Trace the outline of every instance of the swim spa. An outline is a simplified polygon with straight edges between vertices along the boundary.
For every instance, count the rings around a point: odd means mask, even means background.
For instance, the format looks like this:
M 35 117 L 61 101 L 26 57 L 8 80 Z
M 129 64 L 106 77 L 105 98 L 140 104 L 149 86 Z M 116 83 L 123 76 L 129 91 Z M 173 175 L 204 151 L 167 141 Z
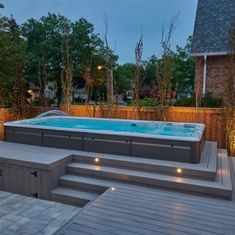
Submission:
M 86 118 L 63 116 L 52 116 L 9 122 L 4 124 L 5 141 L 43 146 L 52 147 L 73 149 L 92 152 L 141 157 L 191 163 L 199 163 L 204 140 L 204 132 L 205 124 L 183 123 L 148 121 L 122 120 L 116 119 Z

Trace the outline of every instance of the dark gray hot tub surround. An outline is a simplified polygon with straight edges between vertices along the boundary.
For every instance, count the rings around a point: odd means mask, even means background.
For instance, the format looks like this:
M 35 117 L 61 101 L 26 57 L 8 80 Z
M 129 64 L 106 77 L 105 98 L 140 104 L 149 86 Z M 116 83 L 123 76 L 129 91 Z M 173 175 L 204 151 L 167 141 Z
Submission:
M 194 124 L 186 123 L 183 125 L 190 127 L 192 124 L 197 126 L 194 137 L 156 136 L 146 134 L 124 133 L 125 132 L 98 131 L 79 129 L 44 126 L 37 126 L 32 124 L 46 120 L 54 117 L 44 117 L 42 118 L 25 120 L 21 121 L 9 122 L 4 124 L 5 141 L 42 146 L 61 148 L 73 149 L 91 152 L 96 152 L 130 156 L 150 158 L 180 162 L 196 163 L 200 163 L 200 157 L 204 142 L 204 134 L 205 124 Z M 149 122 L 147 121 L 123 120 L 114 120 L 118 122 L 129 121 L 135 124 Z M 86 118 L 98 121 L 101 120 L 111 120 L 109 119 Z M 79 118 L 77 117 L 68 117 L 71 118 Z M 67 117 L 59 117 L 63 119 Z M 174 124 L 169 122 L 169 125 Z

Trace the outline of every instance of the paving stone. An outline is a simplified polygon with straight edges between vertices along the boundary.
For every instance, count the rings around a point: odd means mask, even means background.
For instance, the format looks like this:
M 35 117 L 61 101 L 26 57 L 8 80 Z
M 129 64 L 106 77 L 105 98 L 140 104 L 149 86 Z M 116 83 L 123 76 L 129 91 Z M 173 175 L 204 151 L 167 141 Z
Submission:
M 14 223 L 20 220 L 22 217 L 18 215 L 11 214 L 7 214 L 3 216 L 2 215 L 2 219 L 9 221 L 13 223 Z
M 11 225 L 12 223 L 6 220 L 0 218 L 0 231 L 3 231 L 5 229 Z M 1 232 L 0 233 L 1 235 Z
M 13 230 L 9 229 L 4 230 L 6 231 L 1 232 L 1 235 L 25 235 L 23 234 L 18 231 Z
M 68 205 L 55 202 L 42 200 L 4 192 L 0 191 L 0 235 L 51 235 L 63 227 L 79 210 L 77 207 L 70 206 Z
M 35 217 L 40 220 L 40 219 L 44 219 L 45 217 L 49 219 L 53 220 L 61 215 L 61 212 L 52 211 L 50 209 L 46 210 L 42 212 L 38 215 Z
M 25 210 L 20 213 L 26 217 L 35 217 L 43 211 L 46 210 L 46 207 L 44 207 L 40 204 L 38 205 L 36 205 L 32 206 Z
M 10 213 L 12 211 L 10 209 L 4 208 L 0 206 L 0 218 Z
M 10 226 L 9 225 L 9 229 L 16 230 L 20 229 L 20 227 L 21 227 L 25 224 L 31 220 L 28 218 L 22 217 L 20 220 Z
M 55 226 L 54 224 L 54 226 L 50 224 L 51 225 L 46 226 L 41 232 L 45 235 L 51 235 L 58 231 L 61 227 L 62 226 Z
M 0 194 L 0 199 L 1 199 L 11 196 L 12 194 L 8 192 L 1 191 Z

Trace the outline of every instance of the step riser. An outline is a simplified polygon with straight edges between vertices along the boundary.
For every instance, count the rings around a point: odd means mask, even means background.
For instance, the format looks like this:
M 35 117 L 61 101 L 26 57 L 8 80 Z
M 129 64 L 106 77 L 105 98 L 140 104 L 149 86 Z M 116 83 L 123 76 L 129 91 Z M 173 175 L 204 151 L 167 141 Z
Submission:
M 65 187 L 73 188 L 79 190 L 83 190 L 94 193 L 101 194 L 105 192 L 108 188 L 108 187 L 99 186 L 86 183 L 80 182 L 71 181 L 62 179 L 59 179 L 58 182 L 60 186 Z
M 139 184 L 143 184 L 146 186 L 156 186 L 172 188 L 187 191 L 202 193 L 219 196 L 222 197 L 231 198 L 231 191 L 226 189 L 224 189 L 212 188 L 204 186 L 192 185 L 167 181 L 160 179 L 151 179 L 143 177 L 135 176 L 128 176 L 123 174 L 113 173 L 102 171 L 97 171 L 93 170 L 67 166 L 66 168 L 67 172 L 71 173 L 72 174 L 80 174 L 96 176 L 106 178 L 118 180 L 128 182 L 133 182 Z
M 79 198 L 76 198 L 72 196 L 56 194 L 55 193 L 51 193 L 51 200 L 56 201 L 62 203 L 69 204 L 75 206 L 82 207 L 86 205 L 86 204 L 90 202 L 91 201 Z
M 99 166 L 99 165 L 106 166 L 116 167 L 133 170 L 137 170 L 155 173 L 162 173 L 171 175 L 176 176 L 178 176 L 177 172 L 176 174 L 177 168 L 170 167 L 158 165 L 153 165 L 134 162 L 128 162 L 117 160 L 116 160 L 101 158 L 99 163 L 95 163 L 95 157 L 88 157 L 84 156 L 80 157 L 76 156 L 74 158 L 74 162 L 85 164 L 89 164 Z M 182 172 L 181 177 L 188 176 L 210 180 L 214 180 L 216 176 L 216 172 L 208 172 L 197 170 L 193 170 L 183 169 Z

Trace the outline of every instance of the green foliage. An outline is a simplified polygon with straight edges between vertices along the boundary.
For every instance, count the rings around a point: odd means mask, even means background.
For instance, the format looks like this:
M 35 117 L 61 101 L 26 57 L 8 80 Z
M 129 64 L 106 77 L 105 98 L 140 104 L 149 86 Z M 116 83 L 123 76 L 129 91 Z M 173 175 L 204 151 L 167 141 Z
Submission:
M 117 65 L 117 56 L 101 39 L 99 35 L 94 32 L 94 26 L 83 18 L 76 21 L 72 22 L 67 18 L 59 14 L 49 14 L 38 19 L 30 19 L 18 27 L 17 24 L 17 36 L 13 43 L 11 39 L 13 35 L 10 27 L 14 25 L 9 25 L 10 19 L 0 16 L 0 106 L 11 106 L 11 100 L 13 96 L 10 95 L 13 88 L 18 92 L 25 89 L 24 82 L 32 82 L 40 86 L 41 101 L 41 105 L 46 105 L 47 101 L 44 96 L 44 89 L 47 81 L 57 81 L 58 91 L 58 95 L 57 99 L 59 104 L 62 96 L 61 76 L 63 63 L 63 34 L 67 31 L 69 43 L 69 49 L 68 53 L 72 63 L 72 76 L 77 77 L 83 77 L 86 81 L 86 88 L 87 94 L 98 102 L 103 101 L 107 98 L 107 76 L 106 71 L 98 71 L 96 66 L 101 65 L 113 68 L 114 76 L 114 90 L 115 94 L 120 94 L 132 89 L 132 84 L 135 73 L 135 63 L 128 63 L 121 65 Z M 140 86 L 140 94 L 142 98 L 146 97 L 150 98 L 154 98 L 154 92 L 150 92 L 147 96 L 143 90 L 147 87 L 152 91 L 156 90 L 156 86 L 161 86 L 161 82 L 166 80 L 159 69 L 168 73 L 170 79 L 166 88 L 164 87 L 166 97 L 169 94 L 167 90 L 174 90 L 181 91 L 193 89 L 194 69 L 195 65 L 194 60 L 190 56 L 191 38 L 189 38 L 186 46 L 182 48 L 178 46 L 176 52 L 172 52 L 168 51 L 167 57 L 158 58 L 153 55 L 148 60 L 141 62 L 139 78 Z M 142 104 L 148 103 L 152 103 L 148 100 L 144 100 Z M 167 60 L 171 66 L 165 66 Z M 0 2 L 0 8 L 4 7 Z M 158 65 L 158 77 L 157 74 L 157 64 Z M 107 63 L 107 53 L 109 60 Z M 16 80 L 20 81 L 16 84 Z
M 7 107 L 11 106 L 13 108 L 13 112 L 16 118 L 21 118 L 26 116 L 28 106 L 27 97 L 27 89 L 24 74 L 25 69 L 24 64 L 25 59 L 24 54 L 25 43 L 21 36 L 19 27 L 16 22 L 13 18 L 0 17 L 0 66 L 0 107 Z
M 141 85 L 144 86 L 149 86 L 153 88 L 156 82 L 156 74 L 157 76 L 156 69 L 158 61 L 157 57 L 154 55 L 152 55 L 148 60 L 143 62 L 143 66 L 141 75 L 142 81 Z
M 63 54 L 62 56 L 63 36 L 65 29 L 68 33 L 69 45 L 69 55 L 73 62 L 73 70 L 72 72 L 73 76 L 77 76 L 84 77 L 92 87 L 100 84 L 99 80 L 102 76 L 97 73 L 97 65 L 104 64 L 104 44 L 99 35 L 95 34 L 93 25 L 83 18 L 80 19 L 74 22 L 70 22 L 66 17 L 59 15 L 49 13 L 48 16 L 41 17 L 39 20 L 31 19 L 22 25 L 22 34 L 27 42 L 26 54 L 27 60 L 27 79 L 41 86 L 45 86 L 45 82 L 49 80 L 53 80 L 57 81 L 57 85 L 61 91 L 61 86 L 60 80 L 62 68 L 62 62 Z M 60 102 L 61 93 L 62 92 L 57 93 Z M 115 62 L 118 58 L 112 54 Z
M 117 67 L 114 71 L 114 87 L 115 93 L 119 94 L 123 93 L 128 90 L 131 90 L 131 80 L 133 79 L 135 71 L 135 65 L 130 63 L 128 63 L 121 65 L 117 66 Z
M 152 107 L 156 106 L 156 101 L 152 98 L 145 98 L 141 100 L 140 101 L 140 106 L 145 107 Z
M 212 93 L 208 93 L 210 92 L 206 93 L 204 97 L 202 98 L 201 103 L 201 107 L 210 107 L 212 108 L 221 107 L 223 106 L 223 102 L 221 98 L 214 98 L 212 95 Z
M 193 91 L 194 87 L 195 67 L 195 60 L 194 58 L 190 56 L 191 47 L 192 43 L 192 37 L 189 37 L 186 46 L 183 48 L 177 46 L 176 51 L 173 55 L 174 64 L 173 69 L 173 73 L 172 86 L 173 90 L 182 91 Z
M 153 55 L 148 60 L 144 61 L 141 70 L 140 78 L 140 82 L 142 89 L 145 87 L 149 87 L 152 89 L 156 88 L 160 85 L 162 85 L 158 83 L 161 81 L 165 83 L 165 89 L 169 91 L 169 90 L 173 90 L 177 92 L 181 92 L 185 91 L 189 92 L 193 92 L 194 88 L 195 64 L 195 59 L 190 56 L 192 37 L 188 37 L 187 43 L 185 47 L 179 47 L 178 45 L 175 52 L 169 51 L 168 57 L 164 59 L 171 63 L 172 69 L 166 68 L 165 66 L 165 70 L 171 71 L 171 69 L 173 70 L 170 80 L 168 80 L 168 85 L 166 85 L 166 81 L 162 76 L 160 72 L 157 78 L 157 65 L 163 69 L 163 62 L 162 58 L 158 58 Z M 122 65 L 123 68 L 129 67 L 130 68 L 134 68 L 134 64 L 127 63 Z M 118 69 L 115 74 L 116 77 L 119 77 L 123 73 L 122 69 Z M 125 76 L 133 78 L 134 72 L 131 71 L 131 76 Z
M 204 97 L 202 97 L 200 107 L 217 108 L 223 107 L 223 103 L 221 98 L 214 98 L 210 92 L 206 93 Z M 195 95 L 190 98 L 182 98 L 177 100 L 174 104 L 174 106 L 187 107 L 196 107 L 196 102 Z
M 145 98 L 140 100 L 140 107 L 155 107 L 156 105 L 156 100 L 152 98 L 147 98 L 147 97 Z M 131 101 L 127 101 L 127 105 L 130 106 L 135 106 L 135 101 L 133 100 Z
M 0 17 L 0 70 L 0 107 L 7 107 L 12 106 L 15 114 L 18 117 L 24 116 L 24 112 L 27 105 L 26 89 L 24 77 L 24 48 L 25 44 L 23 40 L 20 36 L 20 31 L 18 26 L 16 22 L 13 18 Z
M 189 97 L 191 98 L 186 97 L 182 97 L 184 98 L 181 98 L 175 101 L 174 106 L 183 107 L 196 107 L 196 104 L 195 97 Z
M 9 31 L 11 47 L 12 55 L 14 55 L 14 58 L 12 64 L 12 75 L 14 79 L 14 85 L 10 94 L 11 102 L 12 109 L 16 119 L 26 118 L 28 114 L 28 109 L 29 107 L 27 99 L 27 90 L 24 71 L 24 61 L 25 63 L 24 50 L 25 43 L 24 41 L 21 37 L 19 27 L 16 22 L 12 17 L 8 21 L 9 27 Z
M 8 18 L 4 17 L 0 17 L 0 49 L 1 47 L 0 54 L 0 106 L 4 107 L 8 107 L 10 104 L 10 91 L 14 83 L 12 74 L 13 58 L 14 60 L 12 53 L 12 49 L 10 40 L 9 27 L 9 22 Z

